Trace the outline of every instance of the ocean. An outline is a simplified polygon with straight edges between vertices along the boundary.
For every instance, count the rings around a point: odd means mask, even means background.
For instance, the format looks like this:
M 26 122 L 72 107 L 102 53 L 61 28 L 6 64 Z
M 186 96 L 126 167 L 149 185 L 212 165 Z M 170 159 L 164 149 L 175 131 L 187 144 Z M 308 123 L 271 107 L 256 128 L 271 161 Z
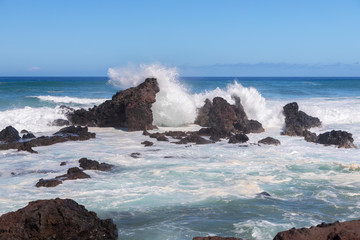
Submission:
M 247 135 L 250 139 L 246 147 L 235 144 L 228 144 L 226 140 L 206 145 L 177 145 L 167 142 L 157 142 L 151 147 L 144 147 L 141 142 L 149 139 L 140 132 L 127 132 L 121 129 L 107 128 L 88 128 L 97 138 L 86 141 L 60 143 L 55 145 L 35 148 L 38 154 L 9 150 L 0 152 L 0 215 L 24 207 L 29 201 L 54 198 L 71 198 L 103 218 L 112 218 L 119 230 L 119 239 L 191 239 L 196 236 L 217 235 L 266 240 L 271 239 L 280 231 L 328 222 L 360 219 L 360 78 L 335 77 L 182 77 L 170 70 L 163 70 L 154 74 L 158 79 L 161 90 L 153 107 L 154 121 L 160 131 L 171 130 L 196 130 L 200 128 L 192 123 L 196 115 L 196 109 L 202 105 L 205 99 L 220 96 L 231 102 L 231 95 L 238 95 L 249 118 L 259 120 L 265 128 L 265 133 Z M 87 108 L 102 103 L 120 89 L 138 84 L 143 75 L 132 81 L 124 82 L 121 77 L 111 75 L 107 77 L 0 77 L 0 130 L 11 124 L 19 131 L 26 129 L 38 136 L 51 134 L 61 128 L 49 125 L 53 120 L 65 117 L 61 105 L 77 108 Z M 319 117 L 324 126 L 311 130 L 317 133 L 333 130 L 344 130 L 352 133 L 357 149 L 343 149 L 306 142 L 303 138 L 279 135 L 285 123 L 281 111 L 284 104 L 297 101 L 300 109 L 312 116 Z M 116 165 L 116 169 L 110 172 L 86 171 L 92 178 L 66 182 L 54 188 L 36 188 L 35 184 L 41 178 L 47 179 L 64 174 L 69 167 L 78 166 L 78 160 L 83 157 Z M 268 136 L 281 140 L 281 146 L 257 146 L 257 141 Z M 135 152 L 141 153 L 140 158 L 134 158 L 129 155 Z M 272 196 L 258 195 L 265 191 Z M 59 166 L 64 160 L 68 165 Z

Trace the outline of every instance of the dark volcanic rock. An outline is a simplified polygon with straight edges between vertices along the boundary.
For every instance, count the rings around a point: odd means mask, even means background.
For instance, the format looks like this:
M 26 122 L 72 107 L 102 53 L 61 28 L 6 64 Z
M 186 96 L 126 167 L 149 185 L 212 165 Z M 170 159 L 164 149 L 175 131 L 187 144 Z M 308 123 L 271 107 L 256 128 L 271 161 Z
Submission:
M 202 126 L 206 127 L 210 127 L 212 134 L 210 134 L 214 140 L 221 138 L 227 137 L 231 135 L 231 133 L 257 133 L 265 131 L 262 126 L 258 121 L 254 120 L 249 120 L 246 114 L 242 105 L 239 97 L 233 96 L 235 103 L 234 105 L 229 104 L 226 100 L 220 97 L 215 97 L 212 102 L 212 103 L 207 99 L 204 106 L 199 109 L 197 118 L 196 123 Z
M 340 148 L 355 148 L 355 146 L 353 143 L 354 139 L 352 138 L 352 134 L 345 131 L 340 131 L 342 130 L 337 131 L 333 130 L 334 131 L 324 133 L 319 135 L 317 138 L 317 143 L 328 145 L 336 145 Z
M 46 180 L 42 179 L 39 179 L 38 183 L 36 183 L 35 187 L 55 187 L 60 184 L 62 184 L 62 181 L 57 179 L 50 179 Z
M 65 162 L 62 162 L 61 161 L 60 166 L 64 166 L 68 163 Z
M 258 141 L 259 144 L 272 145 L 280 145 L 280 141 L 274 138 L 270 137 L 267 137 Z
M 158 133 L 149 133 L 149 137 L 151 138 L 155 138 L 159 141 L 168 141 L 168 138 L 164 135 L 166 134 L 162 133 L 156 132 Z
M 360 239 L 360 220 L 353 220 L 355 221 L 340 222 L 335 222 L 331 224 L 327 224 L 323 223 L 314 227 L 297 229 L 293 228 L 287 231 L 279 232 L 274 238 L 274 240 L 309 240 L 313 239 L 320 240 L 356 240 Z
M 11 126 L 9 126 L 7 127 L 1 131 L 0 132 L 0 143 L 1 141 L 6 143 L 15 142 L 19 140 L 20 140 L 20 138 L 19 134 L 17 130 Z
M 35 239 L 39 240 L 56 239 L 76 239 L 80 240 L 95 239 L 101 239 L 116 240 L 118 235 L 116 226 L 111 219 L 103 220 L 99 219 L 95 212 L 90 212 L 83 206 L 70 199 L 57 199 L 47 200 L 38 200 L 30 203 L 25 207 L 16 211 L 5 214 L 0 217 L 0 239 L 24 240 Z
M 149 141 L 145 141 L 140 144 L 143 144 L 145 145 L 145 147 L 151 146 L 155 143 L 153 143 Z
M 56 179 L 59 179 L 64 181 L 67 180 L 74 180 L 79 179 L 92 178 L 87 174 L 82 171 L 82 170 L 77 167 L 73 167 L 68 169 L 67 174 L 61 175 L 62 176 L 57 176 Z
M 51 124 L 53 126 L 65 126 L 70 125 L 70 122 L 68 120 L 62 119 L 58 119 L 54 120 Z
M 166 131 L 165 134 L 166 136 L 170 136 L 176 139 L 180 139 L 187 136 L 187 133 L 183 131 Z
M 295 102 L 287 104 L 283 108 L 283 113 L 285 117 L 285 129 L 283 133 L 282 132 L 283 135 L 296 136 L 304 136 L 307 130 L 313 127 L 320 127 L 321 123 L 319 119 L 315 117 L 310 116 L 303 112 L 299 110 L 298 104 Z
M 248 136 L 242 133 L 238 133 L 240 134 L 237 134 L 230 136 L 228 144 L 229 143 L 231 144 L 242 143 L 246 142 L 250 139 L 247 137 Z
M 240 238 L 230 237 L 225 237 L 213 236 L 209 236 L 207 237 L 194 237 L 193 240 L 244 240 Z
M 304 132 L 304 139 L 308 142 L 318 143 L 317 142 L 318 138 L 316 134 L 317 133 L 313 133 L 307 130 L 305 131 Z
M 111 100 L 108 100 L 103 103 L 88 110 L 81 109 L 67 114 L 69 120 L 72 124 L 103 127 L 127 127 L 129 131 L 134 131 L 155 128 L 152 124 L 153 118 L 151 107 L 156 100 L 156 94 L 159 90 L 158 84 L 156 78 L 147 78 L 143 83 L 135 87 L 120 91 L 113 96 Z
M 32 139 L 37 137 L 32 133 L 27 133 L 23 135 L 22 138 L 23 139 Z
M 181 139 L 180 141 L 174 143 L 179 144 L 195 143 L 197 144 L 207 144 L 212 143 L 214 142 L 205 139 L 200 136 L 199 136 L 196 132 L 190 133 L 190 135 Z
M 70 138 L 75 137 L 79 139 L 77 140 L 87 140 L 95 137 L 95 133 L 92 133 L 88 132 L 88 128 L 86 127 L 76 126 L 78 127 L 73 126 L 69 126 L 61 129 L 57 132 L 54 135 Z
M 92 160 L 86 158 L 82 158 L 79 160 L 80 166 L 80 167 L 84 169 L 85 170 L 94 170 L 105 171 L 109 171 L 115 166 L 110 164 L 104 163 L 99 163 L 98 161 Z
M 32 153 L 38 153 L 37 151 L 33 150 L 30 143 L 26 142 L 21 142 L 23 143 L 19 143 L 18 146 L 17 150 L 20 151 L 26 151 Z
M 140 158 L 141 154 L 137 152 L 133 153 L 131 153 L 130 156 L 134 158 Z

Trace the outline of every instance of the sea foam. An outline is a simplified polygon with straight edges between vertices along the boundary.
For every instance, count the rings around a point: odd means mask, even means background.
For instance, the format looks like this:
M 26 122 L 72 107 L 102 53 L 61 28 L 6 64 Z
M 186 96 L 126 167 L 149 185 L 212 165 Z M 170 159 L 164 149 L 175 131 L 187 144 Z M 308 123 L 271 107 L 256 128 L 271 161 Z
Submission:
M 68 104 L 75 104 L 88 105 L 90 106 L 100 104 L 107 100 L 108 99 L 96 98 L 83 98 L 64 96 L 54 96 L 48 95 L 46 96 L 30 96 L 28 97 L 35 98 L 36 98 L 42 101 L 46 101 L 50 102 Z

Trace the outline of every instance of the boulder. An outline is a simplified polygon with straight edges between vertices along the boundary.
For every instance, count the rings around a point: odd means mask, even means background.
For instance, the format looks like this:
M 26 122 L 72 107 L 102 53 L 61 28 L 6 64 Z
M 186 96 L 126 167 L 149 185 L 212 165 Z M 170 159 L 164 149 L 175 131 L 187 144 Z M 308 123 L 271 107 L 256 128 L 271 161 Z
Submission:
M 214 142 L 205 139 L 200 136 L 195 132 L 192 133 L 191 133 L 186 137 L 183 138 L 179 141 L 174 143 L 179 144 L 195 143 L 197 144 L 207 144 L 212 143 Z
M 80 167 L 84 169 L 85 170 L 92 170 L 105 171 L 109 171 L 115 166 L 110 164 L 104 163 L 99 163 L 98 161 L 92 160 L 86 158 L 82 158 L 79 160 L 80 166 Z
M 70 199 L 58 199 L 40 200 L 31 202 L 25 207 L 14 212 L 10 212 L 5 214 L 0 217 L 0 239 L 24 240 L 36 239 L 40 240 L 53 239 L 76 239 L 80 240 L 93 239 L 106 239 L 113 240 L 117 239 L 118 234 L 116 226 L 111 219 L 102 220 L 97 217 L 96 213 L 90 212 L 83 206 Z
M 312 239 L 325 240 L 353 240 L 360 239 L 360 220 L 352 220 L 354 221 L 340 222 L 336 222 L 329 224 L 323 223 L 314 227 L 297 229 L 293 228 L 287 231 L 279 232 L 274 238 L 274 240 L 308 240 Z
M 62 119 L 58 119 L 54 120 L 51 124 L 53 126 L 65 126 L 70 125 L 70 122 L 68 120 Z
M 73 167 L 68 169 L 67 174 L 61 175 L 62 176 L 58 176 L 54 179 L 65 181 L 66 180 L 72 180 L 81 179 L 92 178 L 87 174 L 82 171 L 82 170 L 77 167 Z
M 156 100 L 156 93 L 160 91 L 156 78 L 147 78 L 144 82 L 137 86 L 119 92 L 114 95 L 111 100 L 106 101 L 100 105 L 87 110 L 82 109 L 71 112 L 66 115 L 72 124 L 81 125 L 103 127 L 123 127 L 128 128 L 129 131 L 135 131 L 156 128 L 152 125 L 153 119 L 152 111 L 151 109 L 152 105 Z
M 23 139 L 32 139 L 37 137 L 32 133 L 27 133 L 23 135 L 22 138 Z
M 57 179 L 49 179 L 47 180 L 43 179 L 39 179 L 38 183 L 36 183 L 35 187 L 55 187 L 60 184 L 62 184 L 62 181 Z
M 15 142 L 19 140 L 20 140 L 19 132 L 14 128 L 11 126 L 7 126 L 6 128 L 1 131 L 0 132 L 0 142 L 10 143 L 11 142 Z
M 61 129 L 57 132 L 53 134 L 56 136 L 60 136 L 64 137 L 71 138 L 75 136 L 79 140 L 87 140 L 95 137 L 95 133 L 92 133 L 88 132 L 88 128 L 86 127 L 76 126 L 78 127 L 73 126 L 69 126 Z
M 338 131 L 333 130 L 333 131 L 324 133 L 319 135 L 316 142 L 321 144 L 328 145 L 336 145 L 340 148 L 355 148 L 355 146 L 353 143 L 354 139 L 352 138 L 352 134 L 345 131 L 338 130 Z
M 310 116 L 303 112 L 299 110 L 298 104 L 295 102 L 287 104 L 283 108 L 283 113 L 285 117 L 285 129 L 283 133 L 282 132 L 283 135 L 294 136 L 305 136 L 306 130 L 307 130 L 314 127 L 319 127 L 321 126 L 321 122 L 318 118 Z
M 240 134 L 236 134 L 229 137 L 229 139 L 228 143 L 232 144 L 241 143 L 247 142 L 250 139 L 247 137 L 248 136 L 242 133 L 238 133 Z
M 280 141 L 274 138 L 270 137 L 267 137 L 258 141 L 259 144 L 272 145 L 279 145 L 281 144 Z

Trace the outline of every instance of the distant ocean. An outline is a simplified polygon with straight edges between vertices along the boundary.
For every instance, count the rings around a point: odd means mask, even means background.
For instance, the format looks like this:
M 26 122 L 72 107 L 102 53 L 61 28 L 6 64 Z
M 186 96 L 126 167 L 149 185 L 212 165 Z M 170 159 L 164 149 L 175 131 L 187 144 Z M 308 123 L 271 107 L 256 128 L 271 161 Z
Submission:
M 274 237 L 277 232 L 296 227 L 307 227 L 325 222 L 360 219 L 360 78 L 332 77 L 315 78 L 311 77 L 186 77 L 172 78 L 165 73 L 159 80 L 161 90 L 153 107 L 154 123 L 159 126 L 159 131 L 171 129 L 190 130 L 200 128 L 190 123 L 195 119 L 196 109 L 202 105 L 205 99 L 220 96 L 231 102 L 231 95 L 238 95 L 250 119 L 256 119 L 262 123 L 266 131 L 260 134 L 249 134 L 250 144 L 270 135 L 282 141 L 280 146 L 259 146 L 253 143 L 245 147 L 229 144 L 225 140 L 214 144 L 185 147 L 165 142 L 155 142 L 154 147 L 145 147 L 139 143 L 149 139 L 140 132 L 131 132 L 110 128 L 89 128 L 97 134 L 96 138 L 88 141 L 60 143 L 50 146 L 34 148 L 40 154 L 32 154 L 14 150 L 0 151 L 0 214 L 19 209 L 32 200 L 55 198 L 71 198 L 98 214 L 102 218 L 112 218 L 119 228 L 119 239 L 191 239 L 196 236 L 217 235 L 266 240 Z M 23 128 L 39 136 L 55 132 L 60 128 L 49 125 L 54 119 L 65 118 L 61 105 L 77 108 L 86 108 L 101 104 L 120 89 L 116 78 L 109 82 L 107 77 L 0 77 L 0 130 L 11 124 L 20 132 Z M 283 105 L 294 101 L 298 102 L 300 109 L 312 116 L 319 117 L 324 126 L 311 130 L 318 133 L 333 130 L 344 130 L 352 133 L 358 149 L 342 149 L 305 142 L 302 137 L 292 137 L 279 135 L 285 122 L 281 112 Z M 91 179 L 68 181 L 54 188 L 36 188 L 35 184 L 41 178 L 52 178 L 66 172 L 68 167 L 78 166 L 77 160 L 83 157 L 113 164 L 119 167 L 113 172 L 88 171 Z M 129 155 L 134 152 L 141 153 L 140 158 L 133 158 Z M 265 191 L 272 196 L 266 197 L 257 194 Z M 60 166 L 63 161 L 68 162 L 66 167 Z

